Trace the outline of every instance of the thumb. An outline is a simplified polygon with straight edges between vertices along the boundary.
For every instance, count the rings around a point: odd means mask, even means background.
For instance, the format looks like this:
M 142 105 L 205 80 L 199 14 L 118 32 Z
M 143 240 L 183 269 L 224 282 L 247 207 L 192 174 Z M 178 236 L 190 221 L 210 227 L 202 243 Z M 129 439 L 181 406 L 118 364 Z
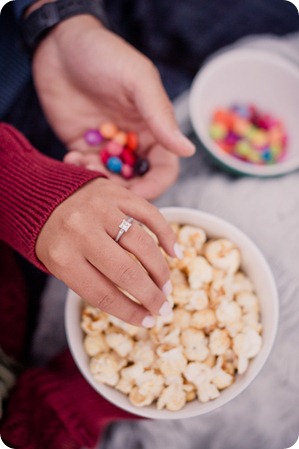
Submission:
M 175 117 L 173 107 L 163 87 L 159 73 L 155 66 L 151 65 L 145 75 L 136 80 L 133 92 L 135 103 L 140 114 L 147 124 L 158 143 L 171 152 L 179 156 L 185 157 L 193 155 L 195 151 L 195 145 L 185 136 L 181 132 Z

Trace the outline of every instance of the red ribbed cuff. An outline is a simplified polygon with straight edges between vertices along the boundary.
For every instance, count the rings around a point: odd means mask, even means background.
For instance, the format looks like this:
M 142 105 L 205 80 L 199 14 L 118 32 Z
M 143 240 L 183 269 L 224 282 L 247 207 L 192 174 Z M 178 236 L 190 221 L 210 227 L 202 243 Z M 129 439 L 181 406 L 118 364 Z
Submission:
M 0 238 L 45 272 L 45 268 L 37 258 L 35 252 L 35 245 L 39 232 L 54 209 L 62 202 L 84 184 L 91 180 L 104 175 L 71 165 L 62 163 L 45 156 L 34 149 L 26 139 L 11 126 L 4 124 L 0 124 L 0 193 L 1 197 L 0 204 Z

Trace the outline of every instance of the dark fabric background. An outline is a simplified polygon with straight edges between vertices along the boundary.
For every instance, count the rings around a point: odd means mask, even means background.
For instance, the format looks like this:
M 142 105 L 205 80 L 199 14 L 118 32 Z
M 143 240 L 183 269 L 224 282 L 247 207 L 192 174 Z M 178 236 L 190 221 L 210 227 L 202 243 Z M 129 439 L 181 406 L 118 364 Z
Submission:
M 294 5 L 284 0 L 184 0 L 180 1 L 168 0 L 105 0 L 106 6 L 112 27 L 139 49 L 151 58 L 159 68 L 165 85 L 172 98 L 187 88 L 198 69 L 207 57 L 217 50 L 229 44 L 246 35 L 269 33 L 280 35 L 299 30 L 299 16 Z

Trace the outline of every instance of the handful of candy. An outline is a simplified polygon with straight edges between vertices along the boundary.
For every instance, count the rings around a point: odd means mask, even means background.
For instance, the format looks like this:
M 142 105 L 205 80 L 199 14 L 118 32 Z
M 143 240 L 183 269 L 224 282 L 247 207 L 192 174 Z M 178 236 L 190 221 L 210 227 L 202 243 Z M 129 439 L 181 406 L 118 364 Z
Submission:
M 100 146 L 99 156 L 102 162 L 108 170 L 114 173 L 119 174 L 126 179 L 130 179 L 136 175 L 140 176 L 146 173 L 149 168 L 149 164 L 147 160 L 138 156 L 136 152 L 139 143 L 137 134 L 132 131 L 126 132 L 120 129 L 113 123 L 108 123 L 108 122 L 101 125 L 100 129 L 91 129 L 85 132 L 84 137 L 87 144 L 91 146 Z
M 277 118 L 259 111 L 254 105 L 244 105 L 238 104 L 228 108 L 218 109 L 214 112 L 209 130 L 211 138 L 216 142 L 219 147 L 232 156 L 244 161 L 256 164 L 271 164 L 279 162 L 283 159 L 286 153 L 287 139 L 287 135 L 283 125 Z

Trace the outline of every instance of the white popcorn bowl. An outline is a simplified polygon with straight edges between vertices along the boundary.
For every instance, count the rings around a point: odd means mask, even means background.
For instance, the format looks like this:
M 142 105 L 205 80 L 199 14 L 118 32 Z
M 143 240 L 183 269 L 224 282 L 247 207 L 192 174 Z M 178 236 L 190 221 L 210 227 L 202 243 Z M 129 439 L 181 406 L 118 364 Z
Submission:
M 186 404 L 184 408 L 178 411 L 159 410 L 153 405 L 139 408 L 131 404 L 127 396 L 109 386 L 96 382 L 89 371 L 89 359 L 83 347 L 83 332 L 80 327 L 81 298 L 74 292 L 69 290 L 67 296 L 65 315 L 65 324 L 68 343 L 74 359 L 79 369 L 86 380 L 95 390 L 109 401 L 122 409 L 139 416 L 155 419 L 182 419 L 204 414 L 216 409 L 229 402 L 247 388 L 261 370 L 269 355 L 275 338 L 278 322 L 279 307 L 277 290 L 272 273 L 263 255 L 253 242 L 241 231 L 227 222 L 212 215 L 192 209 L 173 207 L 160 209 L 167 221 L 198 226 L 204 229 L 209 237 L 221 237 L 228 238 L 236 244 L 241 252 L 241 267 L 253 282 L 257 294 L 260 300 L 263 330 L 262 339 L 262 348 L 256 357 L 250 361 L 248 370 L 242 375 L 238 375 L 234 383 L 220 393 L 218 398 L 207 403 L 200 403 L 197 399 Z
M 299 114 L 299 70 L 295 64 L 283 56 L 260 49 L 246 48 L 240 48 L 226 51 L 210 59 L 199 71 L 194 79 L 190 90 L 189 103 L 189 110 L 191 122 L 194 130 L 203 147 L 216 163 L 225 169 L 236 174 L 263 177 L 269 177 L 283 175 L 299 168 L 299 138 L 297 118 Z M 283 122 L 288 138 L 287 151 L 283 160 L 271 165 L 259 165 L 239 160 L 223 151 L 209 135 L 209 129 L 213 113 L 217 108 L 228 108 L 232 104 L 253 104 L 260 110 L 270 114 Z

